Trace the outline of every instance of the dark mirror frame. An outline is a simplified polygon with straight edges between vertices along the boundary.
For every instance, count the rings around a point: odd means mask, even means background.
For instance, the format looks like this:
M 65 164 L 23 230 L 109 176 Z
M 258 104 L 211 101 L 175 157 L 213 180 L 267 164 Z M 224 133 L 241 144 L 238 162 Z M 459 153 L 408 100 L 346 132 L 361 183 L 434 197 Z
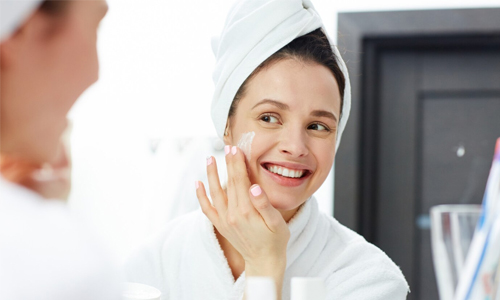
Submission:
M 377 87 L 376 83 L 377 71 L 377 53 L 385 47 L 409 47 L 418 49 L 442 47 L 465 47 L 470 45 L 487 47 L 500 44 L 500 8 L 484 8 L 480 9 L 467 9 L 349 13 L 338 13 L 338 47 L 349 69 L 352 89 L 352 108 L 349 121 L 336 157 L 335 168 L 334 215 L 341 223 L 363 235 L 367 240 L 371 240 L 374 221 L 372 217 L 377 204 L 374 198 L 376 153 L 368 149 L 376 149 L 377 138 L 376 119 Z

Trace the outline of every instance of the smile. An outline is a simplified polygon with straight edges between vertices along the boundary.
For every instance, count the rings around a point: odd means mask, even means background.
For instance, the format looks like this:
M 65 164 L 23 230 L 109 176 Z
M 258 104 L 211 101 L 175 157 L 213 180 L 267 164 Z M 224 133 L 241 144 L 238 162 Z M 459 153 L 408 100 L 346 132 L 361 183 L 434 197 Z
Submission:
M 260 165 L 265 171 L 265 172 L 270 178 L 272 180 L 280 185 L 288 187 L 296 187 L 302 185 L 308 179 L 313 172 L 298 164 L 284 163 L 274 163 L 267 162 Z
M 280 176 L 291 178 L 298 178 L 302 177 L 306 170 L 299 170 L 291 169 L 276 165 L 268 164 L 264 166 L 267 170 L 275 174 L 282 175 Z

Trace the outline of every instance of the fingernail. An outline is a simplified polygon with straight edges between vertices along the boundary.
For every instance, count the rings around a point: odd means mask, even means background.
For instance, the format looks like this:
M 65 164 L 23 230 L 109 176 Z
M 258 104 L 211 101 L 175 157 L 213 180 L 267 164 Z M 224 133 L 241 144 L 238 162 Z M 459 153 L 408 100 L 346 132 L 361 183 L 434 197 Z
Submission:
M 256 197 L 257 196 L 261 195 L 262 191 L 259 185 L 254 185 L 250 190 L 252 195 Z
M 195 181 L 195 186 L 197 190 L 199 187 L 199 181 Z
M 207 157 L 207 165 L 208 165 L 212 164 L 213 160 L 214 159 L 210 156 L 211 157 Z
M 237 147 L 235 146 L 233 146 L 231 150 L 231 151 L 234 156 L 237 152 Z
M 230 150 L 230 146 L 228 145 L 227 144 L 224 148 L 225 153 L 226 155 L 229 154 Z

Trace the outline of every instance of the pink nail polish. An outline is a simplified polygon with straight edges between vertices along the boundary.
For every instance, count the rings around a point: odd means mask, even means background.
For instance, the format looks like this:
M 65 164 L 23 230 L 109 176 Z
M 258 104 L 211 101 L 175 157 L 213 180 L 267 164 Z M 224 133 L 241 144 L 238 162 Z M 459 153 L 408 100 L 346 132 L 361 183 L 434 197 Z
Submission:
M 213 160 L 213 159 L 211 156 L 207 158 L 207 165 L 208 165 L 212 164 Z
M 261 186 L 255 185 L 250 189 L 252 195 L 256 197 L 260 195 L 261 195 L 262 191 L 260 187 Z
M 224 148 L 225 153 L 226 155 L 229 154 L 230 150 L 230 146 L 228 145 L 227 144 Z
M 195 185 L 196 189 L 198 189 L 200 185 L 199 182 L 200 181 L 195 181 Z
M 237 147 L 235 146 L 233 146 L 231 150 L 231 151 L 234 156 L 237 152 Z

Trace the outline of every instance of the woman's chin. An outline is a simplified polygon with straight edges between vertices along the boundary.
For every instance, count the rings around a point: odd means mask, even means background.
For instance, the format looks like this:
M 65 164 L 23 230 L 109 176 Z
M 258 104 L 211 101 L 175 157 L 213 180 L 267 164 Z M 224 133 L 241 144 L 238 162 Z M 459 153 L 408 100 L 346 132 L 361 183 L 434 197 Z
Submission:
M 289 197 L 270 197 L 270 201 L 274 208 L 278 210 L 283 213 L 297 210 L 307 199 L 300 200 L 295 197 L 291 199 L 286 199 Z

